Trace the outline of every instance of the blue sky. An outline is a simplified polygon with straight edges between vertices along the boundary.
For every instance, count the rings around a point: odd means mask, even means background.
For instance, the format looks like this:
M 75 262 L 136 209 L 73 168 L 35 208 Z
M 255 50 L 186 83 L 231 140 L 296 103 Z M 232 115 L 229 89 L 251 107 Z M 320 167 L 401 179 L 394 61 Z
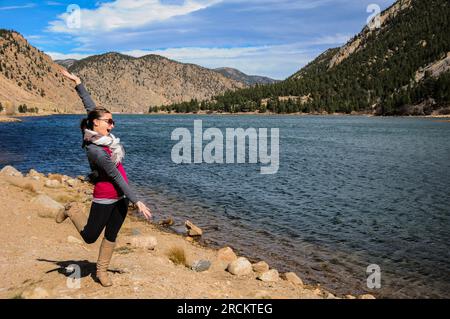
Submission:
M 367 12 L 368 4 L 376 4 L 383 10 L 392 4 L 395 0 L 124 0 L 94 1 L 82 0 L 26 1 L 0 0 L 0 28 L 14 29 L 24 35 L 29 42 L 54 58 L 81 58 L 91 55 L 114 51 L 136 56 L 154 53 L 182 62 L 193 63 L 212 68 L 225 66 L 237 68 L 248 74 L 263 75 L 282 80 L 295 72 L 327 48 L 340 46 L 363 28 L 372 12 Z M 71 11 L 71 4 L 77 5 L 81 11 Z

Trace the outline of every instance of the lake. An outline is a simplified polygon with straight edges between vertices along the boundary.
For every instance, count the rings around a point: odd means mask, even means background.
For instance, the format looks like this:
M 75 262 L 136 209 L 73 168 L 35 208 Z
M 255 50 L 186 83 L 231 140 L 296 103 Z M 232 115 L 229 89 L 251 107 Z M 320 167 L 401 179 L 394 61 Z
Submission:
M 205 242 L 215 247 L 230 246 L 253 261 L 264 260 L 280 271 L 294 271 L 308 284 L 320 284 L 331 291 L 340 294 L 369 292 L 379 297 L 403 298 L 408 297 L 447 297 L 450 290 L 450 124 L 427 118 L 388 118 L 349 116 L 180 115 L 114 115 L 116 126 L 113 132 L 124 144 L 126 151 L 124 163 L 131 184 L 153 211 L 156 221 L 173 215 L 177 230 L 183 231 L 186 218 L 203 229 Z M 0 123 L 0 166 L 11 165 L 24 172 L 32 168 L 45 173 L 60 173 L 73 176 L 89 174 L 89 168 L 86 156 L 81 148 L 81 134 L 78 127 L 81 115 L 60 115 L 45 117 L 29 117 L 18 123 Z M 203 128 L 214 127 L 223 131 L 227 128 L 279 128 L 279 171 L 272 175 L 260 174 L 261 164 L 175 164 L 171 158 L 171 151 L 176 142 L 171 140 L 171 132 L 177 128 L 187 128 L 192 132 L 195 119 L 202 119 Z M 377 264 L 381 271 L 381 289 L 367 289 L 367 266 Z

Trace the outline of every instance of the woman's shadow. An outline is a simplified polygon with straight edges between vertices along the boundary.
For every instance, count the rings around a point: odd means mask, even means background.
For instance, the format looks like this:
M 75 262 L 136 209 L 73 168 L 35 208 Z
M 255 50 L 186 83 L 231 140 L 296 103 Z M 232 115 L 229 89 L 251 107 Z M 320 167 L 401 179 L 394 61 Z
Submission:
M 56 268 L 46 271 L 46 274 L 51 273 L 56 271 L 57 272 L 68 277 L 74 278 L 75 276 L 81 278 L 79 279 L 89 276 L 94 280 L 97 280 L 95 275 L 96 271 L 96 264 L 91 262 L 87 260 L 75 260 L 59 261 L 40 258 L 36 259 L 41 262 L 46 262 L 54 264 L 57 266 Z
M 45 259 L 46 258 L 38 258 L 37 261 L 40 261 L 54 264 L 58 266 L 45 272 L 47 274 L 57 271 L 59 273 L 68 277 L 79 276 L 79 278 L 83 278 L 89 276 L 96 280 L 97 264 L 86 260 L 66 260 L 62 261 Z M 126 271 L 119 269 L 108 269 L 108 272 L 115 274 L 122 274 L 126 272 Z
M 38 258 L 37 261 L 52 263 L 59 267 L 46 271 L 46 274 L 51 273 L 55 271 L 69 278 L 78 278 L 80 279 L 89 276 L 95 281 L 98 281 L 96 275 L 96 263 L 91 262 L 87 260 L 72 260 L 62 261 L 50 260 L 42 258 Z M 115 269 L 108 269 L 108 272 L 117 273 L 123 273 L 123 271 Z

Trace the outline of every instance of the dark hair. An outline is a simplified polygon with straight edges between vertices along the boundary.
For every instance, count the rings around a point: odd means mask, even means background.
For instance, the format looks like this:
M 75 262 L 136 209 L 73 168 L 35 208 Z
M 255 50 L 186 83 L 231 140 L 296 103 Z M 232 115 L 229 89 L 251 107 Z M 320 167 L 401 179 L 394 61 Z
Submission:
M 87 144 L 84 140 L 84 130 L 86 129 L 93 130 L 94 124 L 94 120 L 96 119 L 100 119 L 104 114 L 111 113 L 110 111 L 104 108 L 99 107 L 89 112 L 87 117 L 82 119 L 80 125 L 82 136 L 83 141 L 82 146 L 83 149 Z

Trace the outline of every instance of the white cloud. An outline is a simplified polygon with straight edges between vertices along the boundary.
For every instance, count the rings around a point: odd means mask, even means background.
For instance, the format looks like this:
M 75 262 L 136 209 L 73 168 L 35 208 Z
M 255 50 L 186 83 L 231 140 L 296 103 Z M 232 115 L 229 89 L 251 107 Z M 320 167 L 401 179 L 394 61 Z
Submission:
M 313 39 L 307 42 L 308 45 L 340 45 L 344 44 L 350 40 L 353 35 L 349 34 L 342 34 L 338 33 L 338 34 L 319 37 L 320 38 Z
M 155 22 L 161 22 L 177 16 L 182 16 L 208 7 L 220 2 L 222 0 L 185 0 L 182 4 L 161 3 L 160 0 L 116 0 L 112 2 L 100 3 L 96 9 L 82 9 L 79 11 L 80 15 L 80 28 L 74 28 L 69 27 L 74 14 L 66 12 L 58 16 L 58 20 L 50 21 L 48 29 L 50 31 L 77 35 L 88 34 L 92 32 L 99 33 L 128 28 L 136 28 L 148 25 Z
M 74 59 L 78 59 L 77 60 L 85 58 L 93 54 L 72 53 L 64 54 L 65 53 L 53 52 L 44 52 L 48 55 L 55 61 L 56 60 Z
M 121 53 L 136 57 L 140 57 L 149 54 L 157 54 L 179 62 L 192 63 L 210 68 L 227 67 L 236 68 L 245 73 L 251 75 L 257 75 L 268 76 L 277 79 L 284 79 L 297 71 L 309 62 L 317 55 L 324 50 L 318 49 L 311 49 L 310 46 L 319 45 L 340 45 L 346 42 L 350 37 L 349 35 L 339 35 L 333 36 L 323 37 L 306 42 L 280 45 L 253 46 L 251 47 L 213 48 L 192 47 L 178 48 L 170 48 L 159 50 L 136 50 L 124 51 Z
M 46 1 L 46 4 L 49 6 L 62 6 L 65 4 L 55 1 Z
M 318 54 L 323 51 L 319 49 L 312 49 L 311 46 L 320 45 L 340 45 L 346 42 L 351 36 L 338 34 L 334 36 L 328 36 L 322 37 L 305 42 L 279 45 L 273 45 L 223 48 L 219 47 L 194 47 L 170 48 L 155 50 L 135 50 L 121 51 L 121 53 L 135 57 L 139 57 L 150 54 L 160 55 L 179 62 L 197 64 L 208 68 L 229 67 L 236 68 L 250 75 L 259 75 L 268 76 L 277 79 L 283 79 L 297 71 L 303 66 L 309 62 Z M 68 58 L 81 59 L 89 56 L 92 54 L 74 53 L 64 54 L 56 52 L 46 52 L 54 59 L 70 59 Z
M 229 48 L 211 47 L 197 47 L 171 48 L 156 50 L 128 50 L 121 53 L 136 57 L 140 57 L 149 54 L 157 54 L 179 61 L 206 60 L 212 60 L 237 59 L 258 57 L 275 56 L 286 57 L 286 56 L 303 54 L 308 51 L 310 46 L 321 45 L 342 45 L 350 39 L 351 35 L 339 34 L 331 36 L 325 36 L 297 43 L 284 44 L 280 45 L 251 46 L 247 47 L 233 47 Z
M 341 34 L 337 34 L 332 36 L 325 36 L 303 42 L 277 45 L 272 45 L 224 48 L 218 47 L 193 47 L 171 48 L 152 50 L 135 50 L 121 51 L 121 53 L 135 57 L 139 57 L 150 54 L 160 55 L 179 62 L 196 64 L 207 68 L 230 67 L 238 69 L 243 72 L 250 75 L 258 75 L 271 77 L 277 79 L 283 79 L 293 74 L 324 50 L 314 48 L 310 48 L 319 45 L 330 45 L 335 46 L 344 44 L 350 37 L 350 35 Z M 68 58 L 81 59 L 89 56 L 93 54 L 73 53 L 65 54 L 54 52 L 46 52 L 54 59 L 70 59 Z
M 149 53 L 161 55 L 174 60 L 186 63 L 194 63 L 208 68 L 229 67 L 235 68 L 249 75 L 257 75 L 268 76 L 277 79 L 283 79 L 296 71 L 312 59 L 312 54 L 303 47 L 294 44 L 292 45 L 260 46 L 254 47 L 220 48 L 171 48 L 163 50 L 158 50 L 147 52 Z M 130 51 L 124 53 L 132 55 L 139 55 L 145 52 L 136 52 Z
M 262 11 L 285 10 L 305 10 L 314 9 L 328 4 L 332 2 L 336 2 L 336 0 L 228 0 L 226 1 L 237 3 L 246 3 L 248 6 L 236 10 L 240 12 L 251 11 Z
M 24 35 L 24 36 L 27 40 L 31 40 L 42 39 L 43 36 L 41 35 Z
M 33 3 L 29 3 L 24 5 L 10 6 L 4 6 L 0 7 L 0 11 L 5 10 L 9 10 L 24 9 L 31 8 L 36 6 L 37 5 Z

